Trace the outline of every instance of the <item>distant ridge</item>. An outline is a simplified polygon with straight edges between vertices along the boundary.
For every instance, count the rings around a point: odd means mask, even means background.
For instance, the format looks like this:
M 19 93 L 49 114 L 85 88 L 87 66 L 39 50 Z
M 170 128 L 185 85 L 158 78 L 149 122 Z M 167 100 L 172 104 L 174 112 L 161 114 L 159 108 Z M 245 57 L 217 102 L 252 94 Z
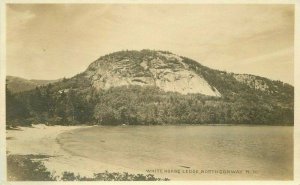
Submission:
M 36 88 L 36 87 L 59 81 L 60 80 L 29 80 L 24 78 L 13 76 L 8 76 L 7 75 L 6 80 L 7 87 L 11 92 L 16 93 L 31 90 Z

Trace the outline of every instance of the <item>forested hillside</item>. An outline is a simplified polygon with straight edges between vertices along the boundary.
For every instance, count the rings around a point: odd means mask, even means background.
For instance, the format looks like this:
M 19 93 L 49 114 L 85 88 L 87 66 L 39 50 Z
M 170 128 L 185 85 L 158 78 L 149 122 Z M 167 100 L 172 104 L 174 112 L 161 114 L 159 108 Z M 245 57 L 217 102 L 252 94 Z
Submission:
M 28 80 L 23 78 L 12 76 L 7 76 L 6 80 L 7 86 L 7 87 L 10 91 L 14 93 L 27 91 L 30 90 L 35 89 L 35 87 L 46 85 L 50 83 L 56 82 L 60 80 Z
M 174 69 L 169 70 L 169 59 L 159 58 L 166 63 L 164 70 L 168 70 L 169 78 L 171 73 L 185 79 L 183 69 L 193 75 L 198 75 L 211 87 L 212 91 L 218 91 L 219 96 L 196 93 L 183 93 L 164 90 L 164 86 L 127 84 L 102 88 L 104 80 L 109 81 L 109 76 L 103 77 L 101 69 L 97 68 L 97 63 L 89 67 L 88 70 L 71 78 L 36 88 L 29 91 L 18 93 L 13 93 L 6 89 L 7 99 L 7 126 L 28 125 L 36 123 L 57 124 L 67 125 L 86 124 L 117 125 L 122 124 L 139 125 L 190 124 L 254 124 L 277 125 L 293 125 L 294 113 L 294 89 L 291 85 L 252 75 L 240 75 L 211 69 L 185 57 L 180 57 L 182 65 L 178 70 L 179 64 L 173 65 Z M 145 57 L 155 57 L 155 51 L 127 51 L 119 52 L 99 58 L 103 61 L 114 63 L 121 60 L 126 62 L 126 66 L 132 61 L 145 61 Z M 124 75 L 115 71 L 112 75 L 116 78 L 124 80 Z M 139 68 L 140 77 L 152 71 L 143 72 L 143 68 Z M 156 76 L 154 80 L 166 78 L 166 76 Z M 133 77 L 126 74 L 127 82 Z M 133 71 L 130 67 L 124 71 Z M 151 81 L 145 78 L 145 82 Z M 167 83 L 173 83 L 172 79 Z M 176 62 L 173 58 L 171 62 Z M 181 74 L 176 72 L 181 70 Z M 94 74 L 98 75 L 96 79 Z

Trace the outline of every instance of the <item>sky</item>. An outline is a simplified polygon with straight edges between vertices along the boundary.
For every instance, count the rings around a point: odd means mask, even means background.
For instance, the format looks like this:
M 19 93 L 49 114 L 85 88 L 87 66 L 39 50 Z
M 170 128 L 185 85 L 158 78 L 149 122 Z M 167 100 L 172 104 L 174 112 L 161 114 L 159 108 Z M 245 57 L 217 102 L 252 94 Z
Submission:
M 71 77 L 85 70 L 96 59 L 106 54 L 122 50 L 134 50 L 149 49 L 169 51 L 173 53 L 193 59 L 204 65 L 212 68 L 229 72 L 253 74 L 292 84 L 294 83 L 294 5 L 228 5 L 216 5 L 199 4 L 195 5 L 175 4 L 8 4 L 6 8 L 7 13 L 6 20 L 6 57 L 7 75 L 17 76 L 29 79 L 56 79 L 64 77 Z

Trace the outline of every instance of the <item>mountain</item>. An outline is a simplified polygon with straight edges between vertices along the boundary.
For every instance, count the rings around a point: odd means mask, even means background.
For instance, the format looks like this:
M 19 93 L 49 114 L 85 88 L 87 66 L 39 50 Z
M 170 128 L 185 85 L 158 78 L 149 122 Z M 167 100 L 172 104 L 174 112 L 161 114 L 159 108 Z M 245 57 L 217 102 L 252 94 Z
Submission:
M 51 83 L 59 81 L 57 80 L 28 80 L 23 78 L 12 76 L 7 76 L 6 79 L 7 88 L 12 92 L 15 93 L 26 91 L 34 89 L 39 86 L 45 85 Z
M 286 83 L 248 74 L 236 74 L 212 69 L 204 66 L 194 60 L 165 51 L 142 50 L 140 51 L 121 51 L 102 56 L 88 66 L 85 71 L 71 78 L 66 79 L 15 95 L 11 94 L 8 88 L 7 119 L 13 123 L 20 122 L 28 124 L 44 122 L 54 124 L 81 124 L 85 123 L 113 125 L 122 124 L 217 124 L 257 124 L 280 125 L 293 125 L 294 113 L 294 87 Z
M 221 96 L 217 89 L 209 84 L 204 78 L 203 75 L 197 73 L 189 68 L 189 65 L 184 62 L 184 58 L 168 52 L 156 51 L 158 52 L 151 52 L 147 51 L 137 52 L 131 51 L 133 52 L 118 52 L 106 57 L 102 57 L 98 60 L 92 63 L 85 72 L 87 78 L 91 79 L 91 85 L 97 89 L 108 89 L 112 87 L 127 85 L 152 86 L 156 86 L 165 91 L 178 92 L 182 94 L 194 93 L 198 93 L 211 96 Z

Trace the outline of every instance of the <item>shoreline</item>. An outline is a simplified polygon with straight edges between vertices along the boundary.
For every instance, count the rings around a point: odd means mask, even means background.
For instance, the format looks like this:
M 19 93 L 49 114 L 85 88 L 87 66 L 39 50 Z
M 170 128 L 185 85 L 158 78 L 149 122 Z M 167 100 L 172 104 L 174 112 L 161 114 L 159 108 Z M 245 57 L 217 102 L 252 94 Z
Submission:
M 42 124 L 38 124 L 31 127 L 18 127 L 18 129 L 6 130 L 7 156 L 12 155 L 41 155 L 50 156 L 50 157 L 38 159 L 37 161 L 41 161 L 48 171 L 56 175 L 60 175 L 64 172 L 71 172 L 77 175 L 88 177 L 92 177 L 94 173 L 102 173 L 106 171 L 111 172 L 125 172 L 133 174 L 147 174 L 144 172 L 138 171 L 97 161 L 83 157 L 75 155 L 67 151 L 63 148 L 59 142 L 59 135 L 71 133 L 78 129 L 85 129 L 90 128 L 95 126 L 47 126 Z M 34 161 L 37 159 L 31 159 Z
M 69 145 L 71 147 L 77 146 L 77 142 L 82 140 L 79 136 L 79 140 L 71 140 L 64 143 L 64 139 L 68 139 L 68 134 L 75 134 L 76 137 L 76 131 L 87 129 L 94 129 L 97 127 L 107 127 L 105 126 L 88 126 L 84 125 L 80 126 L 48 126 L 41 124 L 30 127 L 17 127 L 17 129 L 11 130 L 6 130 L 7 156 L 22 155 L 27 155 L 30 159 L 30 156 L 41 156 L 41 158 L 31 158 L 32 161 L 40 161 L 48 171 L 56 175 L 60 176 L 65 172 L 71 172 L 82 177 L 92 177 L 96 173 L 102 173 L 106 172 L 111 173 L 121 173 L 126 172 L 130 174 L 147 174 L 152 173 L 158 178 L 167 178 L 171 180 L 180 180 L 182 177 L 172 173 L 168 174 L 164 173 L 149 172 L 141 169 L 134 169 L 119 165 L 120 163 L 109 162 L 105 157 L 109 157 L 111 156 L 106 156 L 99 158 L 101 155 L 97 158 L 93 158 L 85 157 L 84 149 L 86 146 L 82 145 L 73 154 L 72 150 L 68 150 Z M 209 175 L 201 175 L 202 180 L 207 180 L 213 178 Z M 187 177 L 195 180 L 199 178 L 200 176 L 196 176 L 192 174 Z M 258 175 L 250 176 L 249 178 L 259 179 L 262 178 Z M 217 178 L 223 179 L 225 176 L 212 177 Z M 226 178 L 235 178 L 235 176 L 226 176 Z M 205 127 L 210 125 L 201 125 Z M 127 126 L 118 126 L 122 128 Z M 173 127 L 177 125 L 169 125 Z M 198 167 L 200 170 L 202 167 Z M 63 145 L 69 143 L 65 146 Z
M 49 125 L 42 123 L 38 124 L 31 124 L 31 126 L 19 126 L 6 128 L 6 131 L 15 130 L 21 131 L 22 129 L 19 128 L 34 128 L 43 126 L 44 127 L 66 127 L 64 128 L 74 127 L 75 130 L 77 126 L 80 130 L 81 128 L 100 127 L 117 127 L 136 126 L 146 126 L 144 127 L 151 126 L 241 126 L 258 127 L 262 126 L 269 127 L 293 127 L 295 126 L 294 123 L 280 124 L 273 124 L 275 125 L 269 124 L 257 124 L 237 123 L 214 123 L 194 124 L 163 124 L 159 125 L 155 124 L 128 124 L 108 125 L 88 124 L 68 125 L 63 125 L 57 124 Z
M 57 176 L 66 171 L 81 175 L 90 176 L 92 175 L 91 171 L 87 170 L 83 170 L 80 166 L 76 165 L 80 161 L 84 160 L 83 158 L 72 155 L 63 150 L 57 140 L 58 135 L 62 134 L 66 132 L 71 132 L 77 129 L 93 127 L 91 126 L 48 126 L 41 124 L 37 125 L 33 125 L 33 127 L 17 127 L 21 130 L 6 130 L 7 150 L 7 155 L 43 155 L 52 156 L 48 158 L 40 160 L 47 169 L 51 172 L 54 172 Z

